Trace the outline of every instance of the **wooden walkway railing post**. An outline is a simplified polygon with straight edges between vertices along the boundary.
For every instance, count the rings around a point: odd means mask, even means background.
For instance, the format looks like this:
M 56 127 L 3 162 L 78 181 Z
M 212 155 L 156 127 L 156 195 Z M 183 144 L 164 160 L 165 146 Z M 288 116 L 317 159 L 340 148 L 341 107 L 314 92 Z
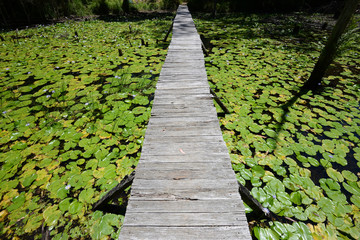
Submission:
M 230 158 L 220 129 L 216 111 L 208 84 L 200 38 L 196 30 L 194 23 L 186 5 L 180 5 L 173 26 L 173 34 L 166 59 L 158 80 L 151 116 L 146 133 L 141 155 L 132 186 L 130 199 L 119 239 L 123 240 L 136 239 L 162 239 L 166 240 L 175 239 L 207 239 L 251 239 L 243 204 L 238 189 L 238 184 L 231 166 Z

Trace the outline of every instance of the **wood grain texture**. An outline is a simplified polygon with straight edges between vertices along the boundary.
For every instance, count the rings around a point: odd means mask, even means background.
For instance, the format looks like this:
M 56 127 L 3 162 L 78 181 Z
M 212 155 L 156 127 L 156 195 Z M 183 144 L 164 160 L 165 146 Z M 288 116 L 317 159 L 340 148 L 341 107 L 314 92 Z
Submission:
M 130 199 L 119 239 L 167 239 L 201 239 L 251 239 L 244 207 L 238 189 L 238 184 L 231 166 L 231 162 L 227 147 L 223 139 L 208 82 L 200 39 L 186 5 L 180 5 L 173 26 L 173 34 L 168 53 L 157 83 L 150 120 L 147 128 L 140 158 L 132 186 Z
M 218 240 L 241 239 L 251 239 L 246 231 L 244 232 L 243 230 L 246 226 L 225 226 L 217 227 L 219 226 L 205 227 L 155 227 L 141 226 L 143 227 L 124 226 L 120 233 L 125 235 L 129 240 L 173 240 L 205 240 L 214 239 Z

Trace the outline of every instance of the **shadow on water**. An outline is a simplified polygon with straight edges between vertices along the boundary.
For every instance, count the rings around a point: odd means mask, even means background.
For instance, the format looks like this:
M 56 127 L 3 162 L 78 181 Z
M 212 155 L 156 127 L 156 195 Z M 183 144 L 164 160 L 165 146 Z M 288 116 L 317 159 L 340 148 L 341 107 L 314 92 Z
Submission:
M 296 102 L 302 96 L 308 93 L 310 90 L 303 88 L 301 88 L 299 92 L 294 95 L 289 101 L 281 106 L 280 107 L 283 111 L 283 112 L 280 119 L 281 119 L 279 123 L 277 125 L 276 134 L 274 138 L 276 143 L 279 141 L 279 134 L 283 129 L 286 122 L 286 119 L 290 111 L 290 109 Z M 318 90 L 313 94 L 320 94 L 320 91 L 322 90 Z M 277 145 L 275 145 L 275 147 L 271 150 L 274 151 L 275 151 Z

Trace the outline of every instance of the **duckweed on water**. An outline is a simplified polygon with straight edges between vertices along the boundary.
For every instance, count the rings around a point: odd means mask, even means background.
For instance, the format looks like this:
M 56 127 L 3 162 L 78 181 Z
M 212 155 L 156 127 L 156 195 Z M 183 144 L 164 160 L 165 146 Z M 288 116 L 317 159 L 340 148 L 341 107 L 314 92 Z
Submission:
M 157 78 L 166 55 L 166 44 L 157 44 L 156 39 L 162 38 L 170 23 L 170 19 L 143 20 L 134 22 L 106 22 L 102 21 L 72 22 L 2 33 L 4 41 L 0 42 L 0 83 L 1 87 L 0 118 L 0 179 L 2 183 L 0 189 L 0 239 L 23 239 L 28 237 L 38 239 L 47 234 L 53 239 L 116 239 L 124 216 L 92 211 L 92 205 L 126 176 L 132 172 L 138 161 L 145 129 L 150 115 L 152 99 Z M 129 32 L 129 23 L 133 31 Z
M 261 220 L 249 221 L 254 236 L 259 239 L 360 239 L 360 183 L 359 179 L 360 157 L 360 110 L 359 105 L 360 87 L 360 53 L 359 42 L 351 46 L 351 50 L 335 60 L 324 79 L 322 91 L 315 93 L 309 92 L 301 97 L 289 108 L 284 107 L 289 100 L 294 97 L 310 74 L 328 33 L 321 30 L 322 22 L 312 21 L 317 15 L 300 20 L 289 15 L 274 16 L 270 15 L 238 15 L 219 18 L 215 20 L 196 19 L 197 29 L 209 42 L 208 47 L 211 53 L 206 59 L 206 67 L 211 87 L 233 113 L 220 118 L 223 135 L 231 155 L 233 167 L 237 175 L 238 181 L 250 189 L 252 194 L 262 205 L 278 215 L 292 218 L 297 223 L 291 224 Z M 296 21 L 301 22 L 302 26 L 299 34 L 292 31 Z

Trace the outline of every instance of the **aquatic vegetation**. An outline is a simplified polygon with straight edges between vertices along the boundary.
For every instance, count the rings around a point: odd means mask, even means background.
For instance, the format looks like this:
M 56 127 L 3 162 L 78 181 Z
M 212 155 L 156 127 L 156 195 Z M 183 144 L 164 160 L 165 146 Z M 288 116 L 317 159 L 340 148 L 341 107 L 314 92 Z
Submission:
M 54 239 L 109 239 L 115 239 L 119 232 L 124 216 L 96 211 L 92 211 L 92 205 L 126 176 L 132 172 L 137 164 L 147 123 L 150 116 L 152 100 L 157 79 L 166 54 L 167 44 L 158 43 L 170 24 L 171 18 L 129 22 L 107 22 L 98 20 L 82 22 L 68 22 L 59 24 L 2 33 L 3 40 L 0 44 L 0 84 L 2 90 L 0 94 L 0 178 L 2 183 L 0 189 L 0 238 L 4 239 L 32 237 L 37 240 L 46 235 Z
M 309 92 L 301 96 L 296 96 L 301 86 L 309 76 L 326 39 L 327 32 L 321 29 L 322 22 L 312 21 L 309 15 L 307 21 L 298 21 L 302 24 L 299 33 L 293 31 L 297 18 L 289 15 L 253 15 L 228 15 L 214 20 L 197 18 L 196 23 L 198 31 L 204 35 L 210 55 L 206 59 L 206 67 L 211 87 L 233 113 L 220 116 L 221 128 L 232 159 L 233 168 L 236 173 L 238 181 L 250 189 L 253 196 L 265 207 L 277 214 L 297 222 L 292 224 L 262 219 L 249 219 L 253 235 L 259 239 L 358 239 L 360 235 L 360 174 L 360 110 L 359 106 L 360 88 L 360 55 L 359 41 L 352 49 L 336 59 L 329 69 L 319 92 Z M 293 99 L 295 104 L 288 104 Z

